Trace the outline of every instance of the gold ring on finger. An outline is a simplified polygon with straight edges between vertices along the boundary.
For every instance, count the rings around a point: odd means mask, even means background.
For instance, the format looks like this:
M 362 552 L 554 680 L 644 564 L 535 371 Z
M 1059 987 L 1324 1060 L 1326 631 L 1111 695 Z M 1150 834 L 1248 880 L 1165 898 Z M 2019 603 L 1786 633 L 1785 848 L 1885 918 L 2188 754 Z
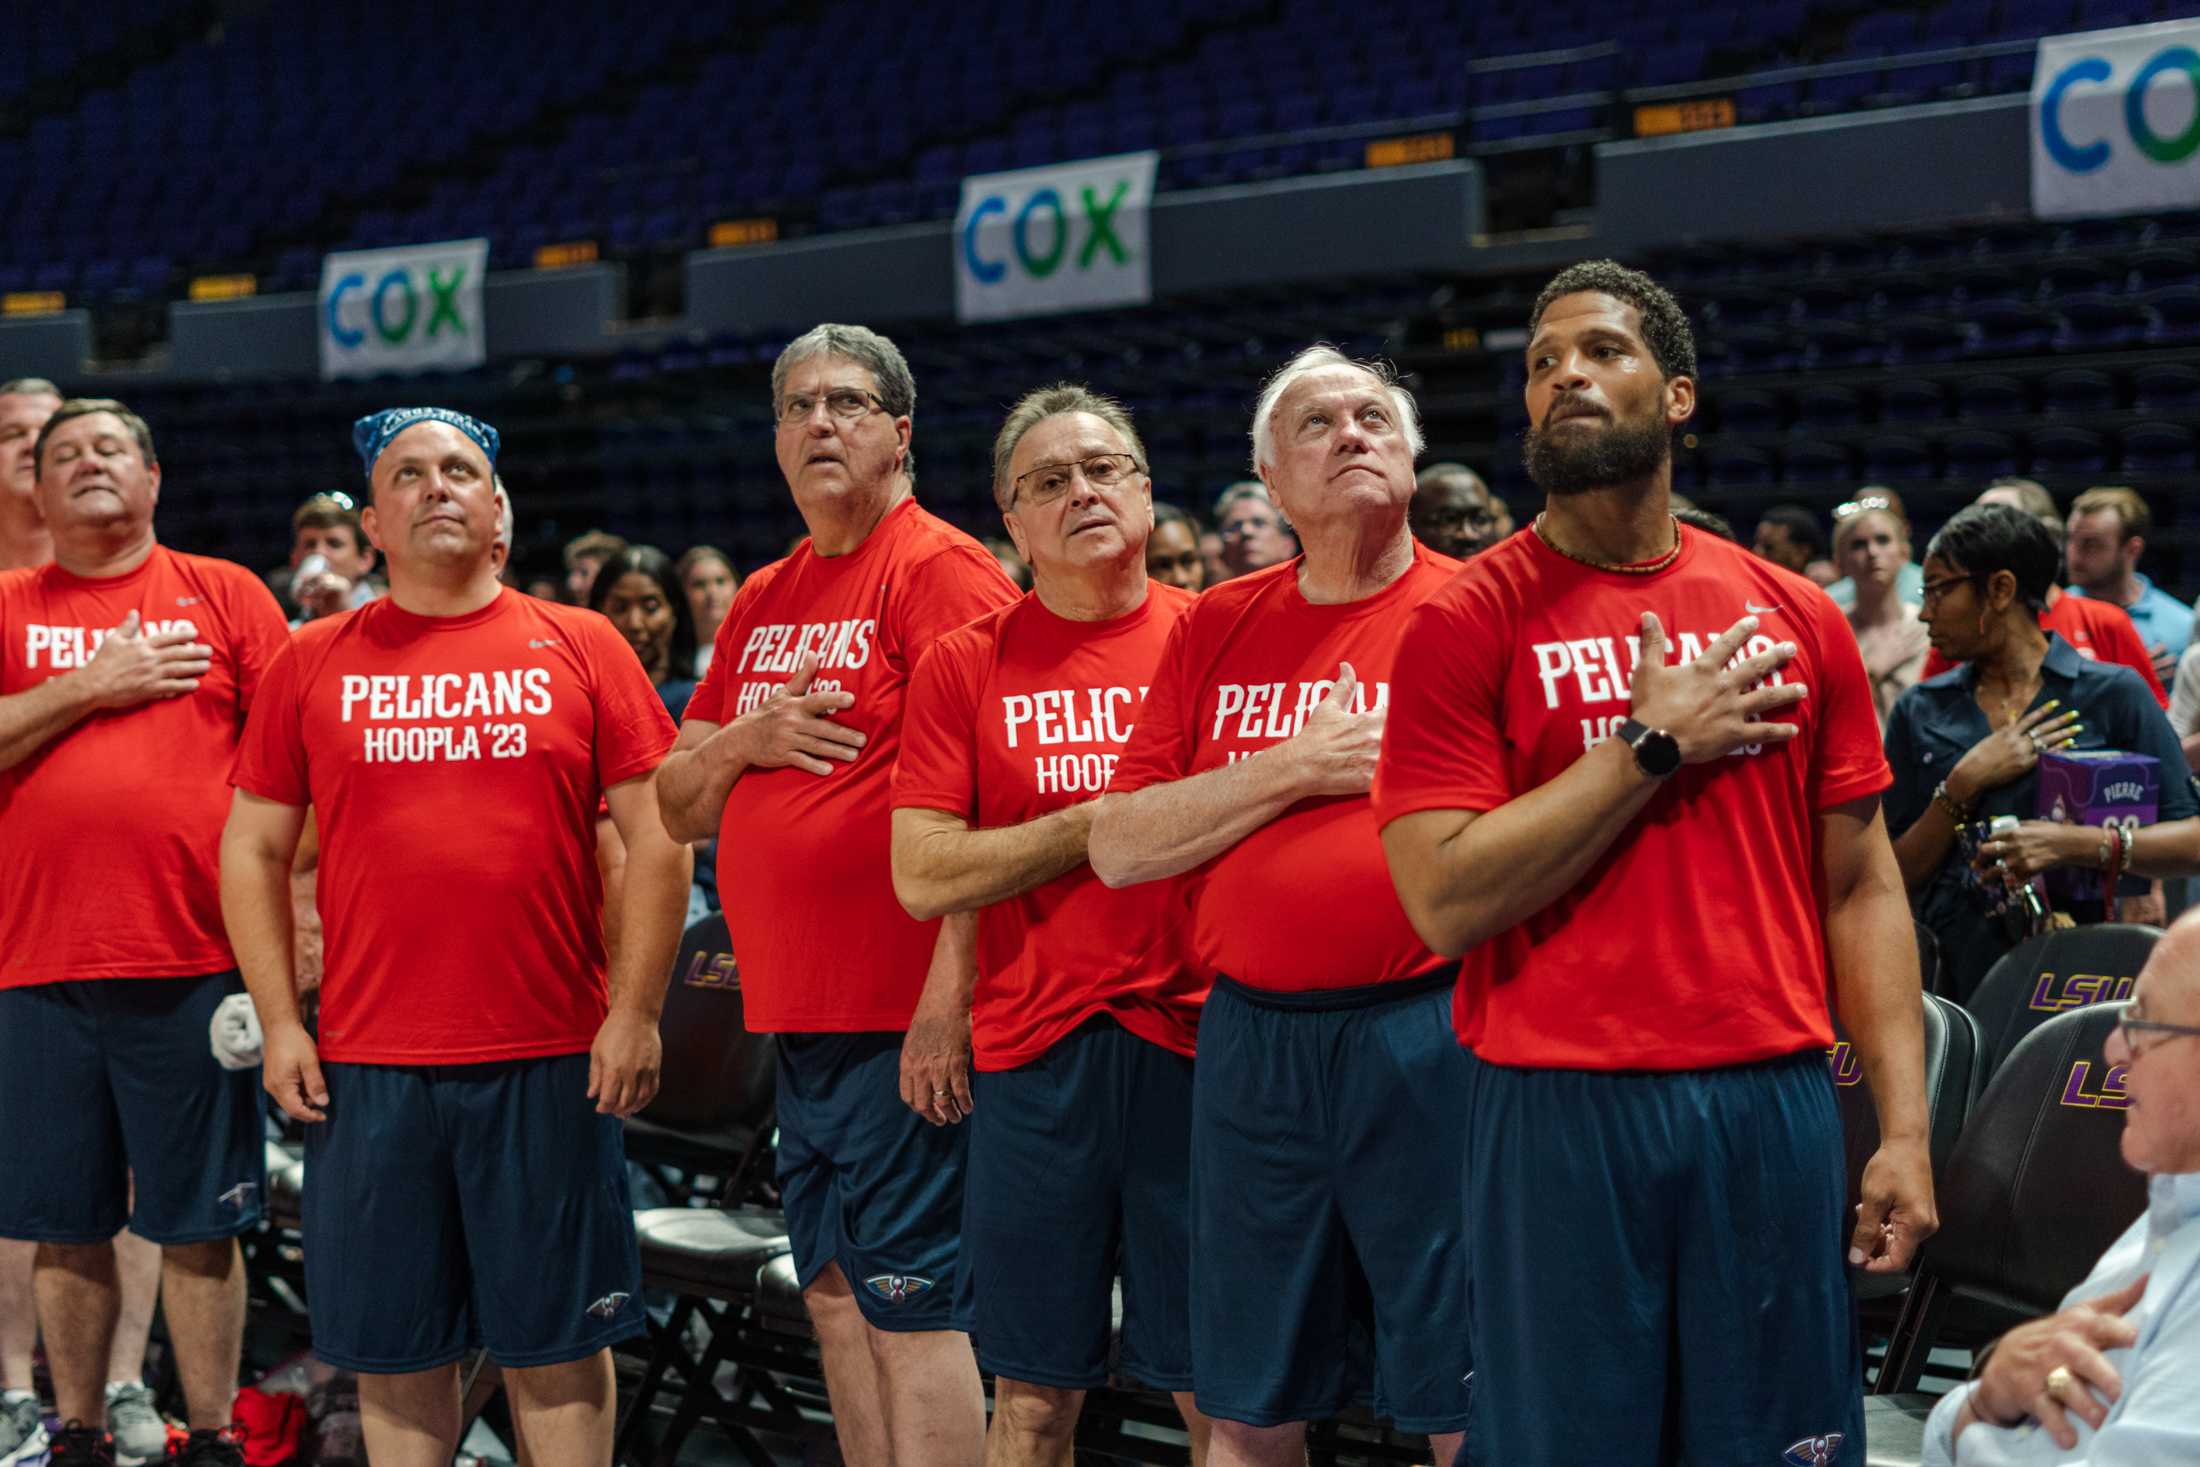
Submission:
M 2049 1397 L 2058 1402 L 2062 1402 L 2075 1383 L 2075 1378 L 2071 1370 L 2066 1366 L 2057 1366 L 2047 1374 L 2044 1388 Z

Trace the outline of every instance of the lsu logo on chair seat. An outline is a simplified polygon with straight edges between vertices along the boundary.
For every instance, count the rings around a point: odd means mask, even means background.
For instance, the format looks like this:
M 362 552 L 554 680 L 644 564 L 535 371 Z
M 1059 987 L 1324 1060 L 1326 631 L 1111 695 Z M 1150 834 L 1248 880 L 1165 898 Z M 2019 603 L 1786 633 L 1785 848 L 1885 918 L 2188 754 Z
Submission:
M 906 1302 L 934 1287 L 934 1281 L 922 1277 L 893 1274 L 881 1274 L 868 1277 L 864 1280 L 865 1285 L 877 1298 L 890 1303 Z
M 1791 1467 L 1830 1467 L 1834 1460 L 1834 1455 L 1845 1439 L 1845 1433 L 1833 1433 L 1800 1439 L 1785 1449 L 1781 1461 Z

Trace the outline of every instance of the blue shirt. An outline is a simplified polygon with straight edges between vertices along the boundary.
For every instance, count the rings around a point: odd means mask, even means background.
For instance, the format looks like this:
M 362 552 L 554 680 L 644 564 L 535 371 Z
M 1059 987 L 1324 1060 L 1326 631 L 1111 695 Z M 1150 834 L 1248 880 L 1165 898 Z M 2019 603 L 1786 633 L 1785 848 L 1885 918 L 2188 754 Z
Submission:
M 2148 577 L 2134 572 L 2134 579 L 2141 588 L 2139 599 L 2126 609 L 2150 652 L 2158 646 L 2173 654 L 2181 654 L 2190 641 L 2195 617 L 2195 609 L 2156 587 Z M 2068 593 L 2082 597 L 2086 594 L 2081 588 L 2071 587 Z
M 2033 1420 L 2008 1428 L 1979 1421 L 1952 1442 L 1953 1426 L 1970 1388 L 1955 1390 L 1940 1402 L 1926 1424 L 1923 1467 L 2139 1467 L 2200 1461 L 2200 1173 L 2153 1176 L 2147 1211 L 2104 1254 L 2087 1279 L 2068 1292 L 2061 1307 L 2117 1292 L 2146 1274 L 2148 1282 L 2138 1303 L 2125 1317 L 2139 1331 L 2135 1345 L 2103 1352 L 2122 1379 L 2122 1392 L 2097 1431 L 2072 1413 L 2077 1443 L 2064 1450 Z
M 2042 688 L 2031 709 L 2052 699 L 2078 711 L 2083 727 L 2072 748 L 2152 755 L 2160 765 L 2159 823 L 2180 820 L 2200 813 L 2180 743 L 2146 683 L 2129 667 L 2086 659 L 2058 635 L 2051 634 L 2041 669 Z M 1912 687 L 1896 701 L 1887 723 L 1885 747 L 1894 782 L 1883 802 L 1890 836 L 1898 837 L 1927 812 L 1933 791 L 1966 753 L 1993 731 L 1976 700 L 1975 663 L 1969 662 Z M 1956 993 L 1967 996 L 2011 943 L 1968 877 L 1959 842 L 1912 900 L 1918 919 L 1935 932 Z M 2038 819 L 2037 771 L 1979 795 L 1972 819 L 1983 822 L 2001 815 Z

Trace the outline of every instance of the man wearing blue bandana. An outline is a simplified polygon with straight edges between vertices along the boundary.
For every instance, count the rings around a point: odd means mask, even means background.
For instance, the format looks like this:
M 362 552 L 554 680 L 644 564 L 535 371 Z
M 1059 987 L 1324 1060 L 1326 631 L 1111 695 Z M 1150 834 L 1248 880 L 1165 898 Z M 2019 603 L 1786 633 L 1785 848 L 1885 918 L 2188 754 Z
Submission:
M 362 419 L 354 436 L 369 477 L 362 527 L 388 564 L 389 596 L 302 628 L 270 669 L 231 775 L 236 790 L 222 847 L 223 911 L 264 1031 L 265 1088 L 308 1129 L 304 1228 L 314 1347 L 323 1360 L 358 1372 L 365 1444 L 377 1467 L 447 1467 L 461 1424 L 457 1361 L 481 1345 L 498 1361 L 532 1460 L 548 1467 L 609 1467 L 615 1414 L 611 1345 L 645 1332 L 620 1121 L 652 1099 L 662 1053 L 656 1024 L 686 905 L 690 856 L 664 833 L 652 781 L 675 732 L 637 657 L 603 616 L 527 597 L 499 584 L 510 512 L 495 475 L 496 431 L 448 409 L 406 407 Z M 299 1022 L 288 879 L 309 806 L 317 817 L 324 954 L 318 1034 Z M 608 954 L 593 830 L 603 801 L 629 849 L 618 950 Z

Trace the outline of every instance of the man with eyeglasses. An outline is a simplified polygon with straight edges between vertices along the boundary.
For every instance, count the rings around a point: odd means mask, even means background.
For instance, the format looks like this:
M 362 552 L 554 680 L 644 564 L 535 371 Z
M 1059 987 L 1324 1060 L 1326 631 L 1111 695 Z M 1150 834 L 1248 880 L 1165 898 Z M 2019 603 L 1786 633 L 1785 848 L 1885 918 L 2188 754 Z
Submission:
M 1230 579 L 1285 562 L 1300 553 L 1300 543 L 1288 520 L 1272 498 L 1265 484 L 1256 479 L 1231 485 L 1218 496 L 1215 507 L 1216 526 L 1222 540 L 1222 560 Z
M 1447 462 L 1430 465 L 1418 473 L 1416 491 L 1408 512 L 1414 536 L 1437 552 L 1464 561 L 1497 543 L 1501 515 L 1483 479 L 1464 464 Z
M 929 1119 L 950 1125 L 970 1115 L 960 1318 L 997 1385 L 987 1461 L 993 1467 L 1066 1465 L 1085 1391 L 1108 1383 L 1112 1285 L 1122 1274 L 1122 1373 L 1175 1395 L 1192 1436 L 1194 1463 L 1205 1462 L 1206 1424 L 1191 1401 L 1188 1234 L 1193 1047 L 1207 985 L 1184 941 L 1181 884 L 1163 881 L 1111 892 L 1085 861 L 1094 806 L 1136 721 L 1167 636 L 1196 598 L 1148 577 L 1145 549 L 1154 514 L 1142 443 L 1118 401 L 1067 383 L 1030 393 L 1010 411 L 994 445 L 994 491 L 1006 528 L 1037 577 L 1031 595 L 944 638 L 922 661 L 912 684 L 894 790 L 894 882 L 915 917 L 981 910 L 976 991 L 936 970 L 909 1035 L 948 1097 L 917 1085 L 906 1099 Z M 967 1043 L 977 1074 L 963 1072 Z
M 982 1456 L 983 1400 L 968 1338 L 953 1327 L 966 1132 L 928 1124 L 901 1102 L 910 1063 L 902 1048 L 932 963 L 969 977 L 974 919 L 918 922 L 899 906 L 891 881 L 889 796 L 909 679 L 919 655 L 948 632 L 1017 598 L 991 552 L 916 503 L 911 445 L 914 380 L 894 343 L 862 326 L 823 324 L 789 343 L 772 370 L 776 457 L 810 535 L 739 588 L 658 786 L 667 826 L 678 840 L 721 839 L 721 892 L 733 947 L 740 956 L 747 1028 L 779 1036 L 777 1168 L 798 1275 L 818 1334 L 842 1453 L 848 1462 L 963 1467 Z M 948 1086 L 926 1083 L 931 1100 L 951 1099 Z
M 2104 1254 L 2056 1313 L 2013 1329 L 1990 1348 L 1974 1382 L 1944 1397 L 1925 1426 L 1925 1467 L 2067 1467 L 2200 1461 L 2200 1397 L 2191 1386 L 2200 1375 L 2200 1041 L 2200 914 L 2186 914 L 2156 943 L 2105 1051 L 2129 1098 L 2120 1146 L 2126 1163 L 2149 1176 L 2149 1208 Z
M 1435 1461 L 1451 1463 L 1468 1410 L 1466 1272 L 1457 1207 L 1464 1139 L 1465 1061 L 1448 1034 L 1449 990 L 1454 971 L 1416 936 L 1388 879 L 1368 793 L 1391 697 L 1393 661 L 1405 623 L 1460 567 L 1412 539 L 1406 519 L 1422 437 L 1412 398 L 1388 368 L 1319 345 L 1298 353 L 1267 381 L 1250 433 L 1255 468 L 1305 538 L 1306 555 L 1205 592 L 1173 631 L 1089 837 L 1089 861 L 1110 887 L 1187 877 L 1192 950 L 1216 975 L 1201 1021 L 1193 1116 L 1191 1341 L 1196 1403 L 1212 1419 L 1214 1467 L 1304 1463 L 1306 1425 L 1347 1407 L 1366 1384 L 1347 1341 L 1373 1342 L 1376 1410 L 1405 1431 L 1432 1433 Z

